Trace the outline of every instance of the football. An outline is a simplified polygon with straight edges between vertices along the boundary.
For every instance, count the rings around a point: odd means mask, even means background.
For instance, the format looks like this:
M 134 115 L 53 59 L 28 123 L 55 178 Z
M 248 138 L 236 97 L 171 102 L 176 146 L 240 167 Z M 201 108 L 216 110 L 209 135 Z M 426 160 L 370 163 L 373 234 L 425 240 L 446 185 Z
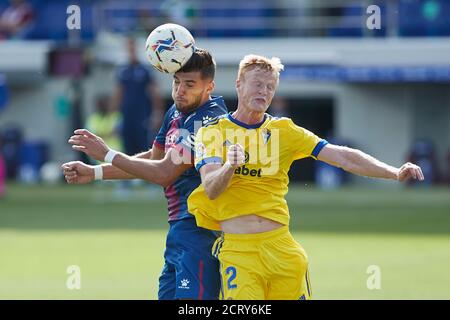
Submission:
M 181 25 L 170 23 L 158 26 L 150 33 L 147 39 L 145 49 L 147 57 L 152 66 L 156 68 L 158 71 L 166 73 L 174 73 L 184 66 L 184 65 L 192 55 L 195 49 L 194 45 L 195 41 L 193 37 L 189 31 Z

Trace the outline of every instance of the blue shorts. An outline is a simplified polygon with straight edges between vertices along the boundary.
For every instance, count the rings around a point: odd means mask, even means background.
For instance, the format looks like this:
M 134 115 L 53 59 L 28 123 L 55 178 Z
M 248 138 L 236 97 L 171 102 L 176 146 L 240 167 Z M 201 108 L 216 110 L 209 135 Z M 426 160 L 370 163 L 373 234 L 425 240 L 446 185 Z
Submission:
M 166 242 L 166 249 L 164 254 L 165 264 L 161 275 L 159 279 L 159 286 L 158 299 L 163 300 L 186 299 L 207 300 L 213 300 L 218 299 L 220 290 L 219 261 L 211 255 L 211 249 L 217 237 L 215 233 L 209 230 L 197 227 L 194 217 L 169 222 L 170 226 Z

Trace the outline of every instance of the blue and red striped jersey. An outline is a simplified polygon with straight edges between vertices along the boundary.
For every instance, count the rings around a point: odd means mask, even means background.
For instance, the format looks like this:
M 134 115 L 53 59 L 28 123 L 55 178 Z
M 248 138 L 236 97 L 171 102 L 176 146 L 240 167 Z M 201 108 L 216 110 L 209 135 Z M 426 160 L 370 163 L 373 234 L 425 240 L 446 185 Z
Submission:
M 219 97 L 213 97 L 204 104 L 195 110 L 188 113 L 183 113 L 177 110 L 175 104 L 171 106 L 165 115 L 163 123 L 159 132 L 154 141 L 153 146 L 162 149 L 166 152 L 171 148 L 182 149 L 191 153 L 192 163 L 193 165 L 194 151 L 194 138 L 199 128 L 206 124 L 211 120 L 228 112 L 223 97 Z M 200 185 L 201 181 L 199 174 L 193 166 L 187 170 L 170 185 L 165 187 L 164 191 L 168 202 L 168 207 L 169 221 L 179 220 L 193 216 L 187 210 L 187 200 L 192 191 Z

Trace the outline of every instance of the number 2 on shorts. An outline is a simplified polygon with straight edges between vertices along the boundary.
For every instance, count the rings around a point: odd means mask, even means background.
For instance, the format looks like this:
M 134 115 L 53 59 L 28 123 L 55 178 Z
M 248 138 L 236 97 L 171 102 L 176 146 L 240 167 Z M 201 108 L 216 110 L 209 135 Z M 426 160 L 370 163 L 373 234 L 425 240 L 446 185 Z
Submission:
M 229 277 L 227 283 L 228 289 L 233 289 L 237 288 L 237 286 L 236 284 L 232 284 L 232 281 L 235 280 L 236 276 L 236 272 L 237 272 L 235 267 L 231 266 L 227 268 L 226 269 L 226 274 L 230 276 Z

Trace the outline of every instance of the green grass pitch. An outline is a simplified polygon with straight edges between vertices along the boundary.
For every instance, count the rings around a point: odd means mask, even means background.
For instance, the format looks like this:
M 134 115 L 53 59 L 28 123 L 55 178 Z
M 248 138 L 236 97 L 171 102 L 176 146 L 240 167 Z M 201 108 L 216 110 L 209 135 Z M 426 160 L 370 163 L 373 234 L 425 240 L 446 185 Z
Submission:
M 27 186 L 8 185 L 8 196 L 0 201 L 0 299 L 156 299 L 159 274 L 163 264 L 163 255 L 167 228 L 166 215 L 166 203 L 161 191 L 153 189 L 154 195 L 148 200 L 148 188 L 139 188 L 130 201 L 113 200 L 114 189 L 106 186 Z M 288 198 L 291 214 L 291 230 L 294 236 L 304 247 L 309 255 L 311 279 L 314 299 L 450 299 L 450 189 L 379 190 L 359 189 L 345 189 L 327 192 L 304 186 L 291 186 Z M 77 265 L 81 270 L 81 290 L 69 290 L 65 284 L 68 278 L 67 267 Z M 372 265 L 378 266 L 381 273 L 381 289 L 369 290 L 366 285 L 368 277 L 367 268 Z

